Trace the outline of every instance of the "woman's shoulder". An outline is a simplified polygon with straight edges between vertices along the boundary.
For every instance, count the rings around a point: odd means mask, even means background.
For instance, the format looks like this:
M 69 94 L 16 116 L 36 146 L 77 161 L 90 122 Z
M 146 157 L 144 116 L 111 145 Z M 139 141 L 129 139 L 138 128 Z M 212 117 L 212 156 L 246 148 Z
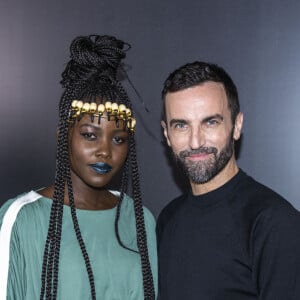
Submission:
M 37 200 L 44 198 L 41 195 L 34 191 L 29 191 L 31 192 L 27 192 L 20 194 L 17 196 L 8 200 L 1 206 L 0 211 L 0 225 L 2 224 L 4 219 L 15 220 L 16 218 L 20 213 L 21 212 L 26 214 L 27 212 L 32 210 L 35 206 L 36 209 L 36 206 Z
M 19 204 L 20 206 L 23 202 L 24 203 L 23 206 L 26 202 L 31 201 L 28 199 L 33 199 L 34 197 L 37 193 L 32 191 L 28 192 L 25 192 L 18 195 L 5 201 L 0 208 L 0 210 L 1 212 L 6 211 L 12 206 L 16 206 Z

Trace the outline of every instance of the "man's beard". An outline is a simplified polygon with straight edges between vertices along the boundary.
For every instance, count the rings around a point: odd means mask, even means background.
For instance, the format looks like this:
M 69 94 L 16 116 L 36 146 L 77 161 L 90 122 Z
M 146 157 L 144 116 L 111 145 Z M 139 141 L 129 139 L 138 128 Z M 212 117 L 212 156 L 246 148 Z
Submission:
M 181 151 L 178 155 L 174 153 L 176 159 L 180 164 L 186 174 L 192 182 L 197 184 L 201 184 L 205 183 L 209 181 L 222 171 L 232 157 L 234 150 L 234 146 L 233 131 L 229 137 L 225 146 L 221 150 L 218 155 L 218 149 L 214 147 L 201 147 L 197 149 L 191 150 L 187 150 Z M 197 162 L 186 159 L 189 156 L 195 154 L 211 154 L 208 160 L 202 161 L 197 161 Z

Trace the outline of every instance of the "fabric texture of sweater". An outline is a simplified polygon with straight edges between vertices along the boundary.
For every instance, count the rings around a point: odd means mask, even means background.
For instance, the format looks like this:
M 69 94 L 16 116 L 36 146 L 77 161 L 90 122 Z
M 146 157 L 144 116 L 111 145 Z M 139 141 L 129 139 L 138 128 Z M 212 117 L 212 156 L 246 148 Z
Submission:
M 164 208 L 159 217 L 157 224 L 159 267 L 159 300 L 166 300 L 300 300 L 300 213 L 278 194 L 254 180 L 239 169 L 239 173 L 224 185 L 213 191 L 203 195 L 195 196 L 190 192 L 172 201 Z

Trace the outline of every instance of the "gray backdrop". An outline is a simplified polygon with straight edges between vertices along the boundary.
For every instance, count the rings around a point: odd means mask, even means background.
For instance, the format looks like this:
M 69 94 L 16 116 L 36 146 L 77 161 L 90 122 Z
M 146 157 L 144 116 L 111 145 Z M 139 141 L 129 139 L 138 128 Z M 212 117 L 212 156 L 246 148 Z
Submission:
M 150 113 L 146 114 L 138 100 L 134 100 L 136 109 L 139 115 L 137 134 L 141 179 L 144 202 L 156 216 L 165 204 L 181 192 L 182 181 L 174 175 L 162 137 L 160 125 L 161 104 L 160 95 L 162 84 L 169 72 L 180 65 L 196 60 L 206 60 L 223 66 L 233 78 L 237 85 L 245 121 L 238 163 L 246 172 L 286 197 L 296 208 L 300 209 L 300 202 L 298 189 L 300 176 L 298 151 L 300 147 L 299 129 L 300 61 L 300 0 L 217 0 L 213 1 L 191 0 L 180 1 L 68 0 L 47 1 L 37 0 L 0 0 L 0 138 L 1 142 L 0 155 L 1 202 L 22 192 L 48 185 L 53 180 L 54 172 L 57 114 L 57 104 L 62 91 L 59 82 L 64 65 L 68 58 L 69 44 L 75 36 L 95 33 L 115 35 L 133 45 L 127 56 L 128 73 L 146 103 Z M 132 98 L 137 99 L 134 92 L 129 89 Z

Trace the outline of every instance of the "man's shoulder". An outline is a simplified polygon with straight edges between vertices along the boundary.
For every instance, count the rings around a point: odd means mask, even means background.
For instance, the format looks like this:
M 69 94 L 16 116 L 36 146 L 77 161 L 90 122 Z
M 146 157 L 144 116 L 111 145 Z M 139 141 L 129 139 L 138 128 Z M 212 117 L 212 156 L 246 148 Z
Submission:
M 244 173 L 242 179 L 237 187 L 233 196 L 231 199 L 231 211 L 236 221 L 252 226 L 258 222 L 261 224 L 267 225 L 265 221 L 271 225 L 277 222 L 281 222 L 284 220 L 288 220 L 292 216 L 300 220 L 300 214 L 292 205 L 288 200 L 269 187 L 257 181 Z M 260 221 L 264 220 L 264 222 Z
M 182 194 L 171 201 L 163 208 L 159 216 L 159 217 L 163 216 L 167 214 L 168 215 L 173 213 L 178 210 L 177 209 L 181 207 L 185 200 L 186 200 L 187 196 L 186 194 Z
M 292 205 L 282 196 L 271 188 L 258 181 L 250 176 L 243 172 L 243 177 L 240 183 L 237 188 L 235 196 L 239 202 L 241 197 L 245 203 L 249 205 L 254 206 L 261 209 L 271 207 L 285 207 L 289 209 L 293 209 Z
M 186 198 L 187 198 L 187 194 L 183 194 L 169 202 L 162 210 L 159 215 L 158 218 L 157 223 L 158 225 L 162 225 L 166 220 L 170 220 L 180 209 L 185 202 Z

